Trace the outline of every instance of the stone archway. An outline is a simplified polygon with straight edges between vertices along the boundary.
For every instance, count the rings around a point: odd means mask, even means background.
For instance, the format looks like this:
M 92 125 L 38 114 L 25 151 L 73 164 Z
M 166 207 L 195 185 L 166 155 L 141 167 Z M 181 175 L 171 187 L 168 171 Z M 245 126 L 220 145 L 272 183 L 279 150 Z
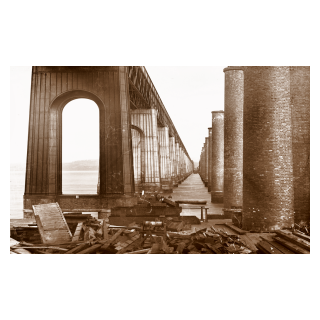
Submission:
M 61 207 L 62 190 L 62 110 L 67 103 L 75 99 L 84 98 L 92 100 L 96 103 L 99 109 L 100 143 L 99 161 L 100 165 L 100 194 L 92 196 L 85 201 L 79 201 L 70 197 L 62 204 L 65 208 L 69 207 L 106 208 L 116 204 L 120 205 L 131 201 L 129 195 L 134 194 L 133 162 L 131 144 L 130 109 L 129 88 L 127 71 L 126 67 L 52 67 L 33 67 L 32 72 L 30 104 L 28 143 L 24 200 L 24 209 L 32 209 L 32 205 L 49 202 L 59 202 Z
M 104 122 L 105 114 L 105 106 L 99 97 L 90 92 L 82 90 L 75 90 L 73 91 L 65 92 L 57 97 L 52 103 L 50 107 L 50 117 L 49 146 L 49 194 L 62 194 L 62 112 L 65 106 L 72 100 L 83 98 L 91 100 L 95 102 L 99 109 L 99 134 L 100 138 L 99 149 L 99 168 L 106 168 L 105 146 L 101 137 L 105 137 L 105 126 Z M 100 190 L 105 190 L 105 179 L 100 178 L 100 173 L 99 171 Z

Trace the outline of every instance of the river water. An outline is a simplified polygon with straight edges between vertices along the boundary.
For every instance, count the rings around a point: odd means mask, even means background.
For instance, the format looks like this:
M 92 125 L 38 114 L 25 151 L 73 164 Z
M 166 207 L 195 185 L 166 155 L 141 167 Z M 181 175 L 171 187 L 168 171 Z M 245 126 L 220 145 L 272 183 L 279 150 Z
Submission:
M 98 171 L 63 171 L 63 193 L 68 194 L 97 194 Z M 23 218 L 23 199 L 25 179 L 25 171 L 10 171 L 10 219 L 18 219 Z

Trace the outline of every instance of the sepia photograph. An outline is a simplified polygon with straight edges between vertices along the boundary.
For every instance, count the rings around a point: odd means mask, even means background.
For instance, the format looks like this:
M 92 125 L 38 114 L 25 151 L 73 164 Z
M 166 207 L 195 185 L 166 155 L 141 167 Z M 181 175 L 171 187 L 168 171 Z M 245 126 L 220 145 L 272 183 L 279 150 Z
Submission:
M 310 254 L 310 66 L 164 67 L 149 67 L 170 105 L 165 106 L 147 68 L 142 66 L 105 67 L 101 66 L 34 66 L 29 68 L 12 68 L 15 89 L 24 86 L 25 96 L 14 97 L 12 108 L 17 113 L 27 115 L 27 102 L 30 101 L 28 117 L 21 117 L 19 135 L 11 146 L 12 156 L 27 163 L 12 163 L 11 172 L 10 254 Z M 191 105 L 202 100 L 208 105 L 195 115 Z M 176 104 L 172 103 L 183 89 L 188 88 L 187 94 Z M 208 127 L 196 131 L 197 124 L 207 123 Z M 28 141 L 20 139 L 23 127 Z M 217 83 L 219 90 L 210 90 L 213 82 Z M 186 74 L 191 78 L 187 81 L 183 78 Z M 164 84 L 167 78 L 170 86 Z M 183 134 L 176 129 L 183 128 Z
M 3 261 L 1 267 L 2 318 L 32 320 L 81 319 L 227 319 L 245 320 L 294 319 L 318 320 L 319 255 L 320 237 L 317 231 L 320 221 L 317 206 L 319 166 L 318 140 L 320 128 L 318 124 L 320 79 L 318 33 L 320 27 L 316 2 L 271 1 L 264 3 L 250 0 L 221 2 L 215 1 L 108 1 L 94 0 L 88 3 L 75 0 L 48 2 L 18 0 L 2 4 L 1 99 L 1 196 Z

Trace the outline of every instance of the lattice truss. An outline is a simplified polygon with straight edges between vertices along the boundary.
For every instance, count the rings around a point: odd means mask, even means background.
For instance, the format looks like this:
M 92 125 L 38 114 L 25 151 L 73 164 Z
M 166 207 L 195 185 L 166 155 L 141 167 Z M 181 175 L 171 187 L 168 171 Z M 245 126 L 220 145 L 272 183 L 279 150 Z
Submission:
M 157 116 L 158 126 L 163 127 L 165 126 L 169 128 L 169 136 L 175 137 L 175 141 L 179 143 L 179 145 L 184 151 L 188 158 L 190 158 L 186 149 L 183 144 L 175 127 L 152 81 L 146 70 L 143 66 L 128 66 L 129 87 L 130 101 L 131 109 L 155 109 L 158 111 Z

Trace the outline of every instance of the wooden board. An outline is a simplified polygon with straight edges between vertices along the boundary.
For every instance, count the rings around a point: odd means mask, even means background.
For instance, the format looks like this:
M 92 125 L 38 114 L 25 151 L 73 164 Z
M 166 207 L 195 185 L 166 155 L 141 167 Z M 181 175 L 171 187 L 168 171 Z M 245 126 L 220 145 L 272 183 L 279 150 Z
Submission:
M 60 208 L 58 203 L 51 203 L 47 204 L 35 205 L 33 207 L 35 217 L 43 244 L 49 243 L 66 242 L 71 241 L 72 235 L 67 224 L 63 214 Z
M 292 232 L 293 234 L 294 235 L 295 235 L 309 242 L 310 242 L 310 236 L 304 234 L 296 231 Z
M 79 222 L 81 223 L 78 223 L 74 234 L 72 238 L 72 242 L 78 241 L 79 239 L 80 234 L 83 226 L 83 222 Z
M 310 251 L 310 242 L 309 242 L 298 237 L 294 235 L 289 231 L 285 230 L 276 230 L 275 233 L 282 238 L 297 245 L 306 250 Z
M 273 239 L 277 242 L 286 247 L 290 250 L 296 253 L 297 254 L 310 254 L 310 252 L 304 249 L 299 246 L 284 239 L 279 237 L 274 237 Z
M 279 243 L 275 241 L 271 240 L 264 236 L 260 236 L 261 239 L 269 243 L 280 251 L 284 254 L 294 254 L 296 253 L 292 251 L 287 248 Z
M 249 232 L 245 230 L 243 230 L 231 224 L 225 223 L 223 224 L 225 225 L 229 228 L 237 232 L 238 234 L 243 235 Z
M 260 250 L 262 247 L 262 251 L 265 252 L 265 251 L 269 254 L 283 254 L 282 252 L 275 247 L 270 244 L 269 242 L 265 241 L 260 241 L 257 245 L 257 246 Z

